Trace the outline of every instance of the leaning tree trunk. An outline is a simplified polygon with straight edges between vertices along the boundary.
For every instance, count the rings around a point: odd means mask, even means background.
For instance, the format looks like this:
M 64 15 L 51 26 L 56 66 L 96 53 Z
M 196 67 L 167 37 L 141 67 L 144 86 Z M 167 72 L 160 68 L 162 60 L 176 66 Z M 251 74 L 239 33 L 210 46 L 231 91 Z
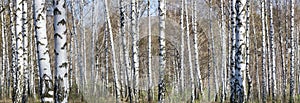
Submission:
M 43 9 L 45 5 L 45 0 L 35 0 L 34 4 L 34 22 L 36 37 L 38 60 L 39 71 L 40 77 L 40 89 L 41 101 L 44 102 L 53 102 L 53 82 L 51 70 L 50 65 L 50 61 L 49 52 L 46 29 L 46 11 L 43 10 Z
M 165 4 L 165 0 L 158 0 L 159 20 L 159 75 L 158 92 L 158 101 L 159 103 L 163 103 L 165 98 L 165 81 L 164 77 L 166 65 L 166 61 L 165 56 L 166 58 L 166 53 L 165 32 L 165 21 L 166 15 Z
M 294 66 L 295 68 L 294 62 L 295 58 L 294 57 L 294 50 L 295 46 L 294 39 L 294 24 L 295 26 L 294 19 L 294 12 L 295 0 L 290 0 L 290 6 L 291 4 L 290 10 L 291 14 L 290 15 L 291 19 L 290 17 L 290 46 L 291 48 L 290 57 L 291 55 L 290 60 L 290 99 L 289 101 L 293 103 L 294 102 L 295 90 L 295 78 L 294 74 L 295 76 L 294 71 L 295 71 Z
M 112 59 L 113 69 L 114 79 L 115 87 L 116 97 L 116 101 L 118 102 L 120 98 L 120 88 L 121 90 L 118 78 L 118 74 L 116 61 L 116 57 L 114 45 L 114 39 L 113 37 L 111 24 L 109 12 L 107 1 L 108 0 L 105 0 L 104 5 L 105 3 L 104 7 L 105 5 L 105 14 L 107 21 L 108 30 L 108 34 L 110 37 L 110 44 L 112 51 L 111 50 L 112 54 Z
M 195 68 L 197 72 L 197 73 L 196 77 L 197 75 L 198 89 L 200 90 L 200 94 L 202 97 L 203 93 L 203 89 L 202 85 L 203 85 L 201 73 L 199 65 L 199 59 L 198 44 L 198 34 L 197 29 L 198 31 L 197 26 L 198 26 L 197 19 L 197 14 L 196 10 L 197 6 L 196 3 L 197 3 L 196 1 L 198 0 L 193 0 L 193 15 L 192 22 L 193 22 L 192 24 L 194 36 L 194 49 L 195 53 L 194 51 L 195 55 L 194 53 L 195 57 L 194 61 L 195 63 Z
M 188 54 L 188 61 L 189 59 L 188 63 L 189 61 L 190 75 L 189 73 L 190 77 L 190 81 L 191 97 L 191 102 L 194 102 L 195 97 L 194 88 L 195 88 L 194 85 L 194 77 L 193 73 L 194 73 L 193 69 L 192 56 L 190 42 L 190 38 L 189 23 L 189 19 L 188 8 L 188 4 L 187 0 L 185 0 L 185 9 L 186 25 L 186 32 L 187 40 L 187 44 L 188 50 L 187 48 Z
M 245 85 L 244 78 L 246 66 L 246 49 L 246 38 L 245 40 L 246 34 L 246 30 L 245 32 L 246 24 L 246 10 L 244 9 L 247 3 L 246 0 L 236 0 L 235 4 L 238 4 L 235 9 L 237 13 L 236 22 L 237 23 L 233 26 L 236 26 L 235 34 L 236 38 L 236 46 L 235 61 L 235 81 L 236 79 L 235 85 L 236 93 L 235 91 L 236 98 L 235 102 L 236 101 L 240 103 L 244 102 L 245 91 L 244 90 Z
M 67 47 L 67 37 L 66 18 L 66 11 L 65 0 L 54 0 L 54 12 L 53 10 L 54 16 L 54 30 L 55 50 L 55 55 L 56 53 L 55 60 L 55 73 L 56 71 L 55 80 L 55 102 L 63 103 L 67 103 L 68 101 L 69 84 L 68 83 L 68 70 Z

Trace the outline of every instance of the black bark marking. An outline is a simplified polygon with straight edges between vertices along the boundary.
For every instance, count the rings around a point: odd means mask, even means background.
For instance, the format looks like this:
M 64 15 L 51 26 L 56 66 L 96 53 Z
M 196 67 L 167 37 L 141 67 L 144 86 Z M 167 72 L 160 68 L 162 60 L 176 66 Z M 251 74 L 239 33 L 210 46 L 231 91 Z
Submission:
M 61 11 L 56 7 L 53 12 L 54 12 L 54 15 L 61 15 Z
M 54 38 L 60 37 L 58 38 L 63 39 L 61 35 L 57 33 L 55 33 Z

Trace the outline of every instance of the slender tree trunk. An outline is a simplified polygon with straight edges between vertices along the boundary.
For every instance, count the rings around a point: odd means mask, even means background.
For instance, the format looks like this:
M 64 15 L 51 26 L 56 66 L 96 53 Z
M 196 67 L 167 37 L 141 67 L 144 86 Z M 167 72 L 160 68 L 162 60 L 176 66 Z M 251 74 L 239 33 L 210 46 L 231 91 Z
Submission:
M 222 49 L 221 47 L 222 51 L 222 65 L 221 67 L 222 71 L 221 69 L 222 75 L 221 73 L 222 77 L 221 75 L 222 79 L 222 89 L 221 98 L 221 102 L 224 102 L 225 100 L 225 96 L 226 92 L 225 94 L 226 78 L 226 68 L 227 70 L 226 64 L 227 60 L 226 62 L 226 45 L 225 41 L 226 43 L 225 27 L 224 7 L 224 2 L 223 0 L 219 1 L 221 2 L 221 34 L 222 38 L 221 36 L 222 41 L 221 39 Z
M 188 51 L 187 49 L 188 53 L 188 58 L 189 62 L 190 74 L 189 73 L 190 77 L 190 84 L 191 88 L 190 86 L 191 92 L 191 102 L 194 102 L 195 97 L 194 93 L 195 95 L 194 91 L 195 87 L 194 86 L 194 74 L 193 76 L 194 72 L 193 69 L 192 56 L 190 42 L 190 38 L 189 23 L 189 17 L 188 10 L 189 12 L 188 7 L 189 6 L 187 0 L 185 0 L 185 9 L 186 25 L 186 29 L 187 43 Z
M 231 70 L 230 68 L 231 72 L 231 76 L 230 85 L 231 89 L 230 100 L 231 102 L 235 102 L 236 96 L 235 97 L 236 93 L 235 95 L 236 90 L 235 85 L 236 78 L 235 77 L 235 40 L 236 42 L 235 38 L 236 40 L 235 31 L 236 27 L 235 25 L 236 19 L 235 21 L 236 16 L 236 12 L 234 8 L 236 3 L 235 4 L 236 0 L 231 0 L 231 34 L 232 32 L 231 37 L 231 49 L 230 58 L 231 58 L 230 62 Z
M 28 22 L 29 24 L 27 17 L 27 5 L 28 1 L 27 0 L 23 0 L 22 3 L 23 3 L 22 6 L 22 25 L 23 23 L 22 27 L 23 45 L 22 43 L 23 47 L 23 53 L 22 55 L 23 63 L 22 63 L 24 67 L 24 76 L 23 74 L 24 81 L 22 81 L 23 83 L 23 88 L 24 88 L 22 92 L 23 96 L 22 95 L 22 100 L 23 102 L 27 102 L 28 96 L 28 92 L 29 74 L 28 57 Z
M 118 102 L 120 98 L 120 89 L 121 89 L 120 87 L 117 67 L 116 61 L 116 57 L 114 45 L 114 39 L 113 37 L 111 24 L 109 12 L 107 1 L 108 0 L 105 0 L 104 4 L 105 10 L 105 14 L 107 21 L 108 30 L 108 34 L 110 37 L 110 44 L 112 51 L 111 50 L 112 54 L 112 61 L 113 67 L 114 81 L 116 96 L 116 101 Z
M 271 54 L 270 52 L 271 56 L 271 61 L 269 61 L 273 63 L 271 63 L 272 65 L 271 64 L 272 68 L 272 87 L 271 85 L 272 89 L 272 101 L 275 102 L 276 100 L 277 89 L 276 84 L 276 74 L 275 76 L 276 72 L 275 74 L 276 70 L 276 61 L 274 60 L 276 60 L 275 56 L 276 58 L 275 53 L 275 48 L 274 44 L 275 46 L 274 39 L 274 28 L 273 24 L 274 26 L 273 19 L 273 0 L 271 0 L 269 1 L 270 15 L 269 13 L 270 17 L 270 42 Z
M 294 19 L 294 12 L 295 0 L 290 0 L 290 5 L 291 5 L 290 9 L 291 15 L 290 13 L 291 18 L 290 19 L 290 43 L 291 49 L 290 56 L 291 54 L 290 61 L 290 98 L 289 102 L 293 102 L 292 103 L 294 102 L 295 90 L 295 78 L 294 74 L 295 76 L 294 71 L 295 71 L 294 66 L 295 68 L 294 61 L 295 63 L 294 52 L 295 45 L 294 40 L 294 24 L 295 26 Z
M 248 88 L 247 89 L 249 90 L 246 90 L 246 86 L 245 88 L 244 86 L 245 91 L 244 89 L 245 93 L 245 97 L 246 101 L 253 99 L 251 98 L 252 96 L 252 80 L 250 74 L 250 69 L 249 65 L 250 57 L 250 49 L 249 51 L 250 45 L 250 35 L 249 37 L 250 31 L 250 9 L 249 11 L 250 5 L 250 1 L 248 0 L 245 1 L 247 2 L 246 9 L 246 74 L 244 78 L 247 78 L 247 86 Z M 243 81 L 246 82 L 246 80 Z M 246 94 L 246 91 L 248 92 Z
M 198 88 L 200 90 L 200 94 L 202 97 L 203 93 L 203 89 L 202 85 L 203 85 L 201 73 L 199 65 L 199 59 L 198 44 L 198 33 L 197 29 L 198 31 L 197 26 L 198 26 L 197 19 L 197 11 L 196 13 L 197 4 L 196 6 L 197 0 L 193 0 L 193 16 L 192 21 L 194 37 L 194 45 L 195 55 L 194 53 L 195 57 L 194 61 L 195 63 L 195 68 L 197 72 L 197 76 L 196 74 L 197 78 Z
M 158 102 L 160 103 L 164 103 L 165 95 L 165 81 L 164 77 L 166 65 L 166 61 L 165 56 L 166 58 L 166 53 L 165 32 L 165 21 L 166 15 L 165 4 L 165 0 L 158 0 L 159 19 L 159 75 L 158 92 Z
M 12 100 L 15 101 L 16 101 L 16 97 L 17 91 L 16 93 L 17 86 L 16 79 L 17 81 L 16 77 L 17 63 L 17 56 L 16 39 L 16 32 L 15 23 L 16 19 L 15 12 L 16 14 L 15 7 L 15 3 L 16 5 L 15 1 L 10 0 L 9 2 L 10 4 L 10 9 L 9 13 L 10 17 L 10 25 L 11 39 L 12 47 L 11 45 L 12 53 L 12 58 L 11 73 L 12 85 L 13 89 L 11 95 L 12 93 Z
M 54 30 L 55 50 L 55 55 L 56 53 L 55 60 L 55 73 L 56 71 L 55 80 L 55 102 L 66 103 L 68 102 L 68 94 L 69 90 L 68 77 L 68 71 L 67 48 L 67 38 L 66 17 L 66 11 L 65 0 L 54 0 L 54 12 L 53 10 L 54 16 Z
M 184 57 L 184 49 L 185 51 L 184 46 L 185 46 L 184 42 L 185 44 L 184 28 L 183 24 L 184 20 L 183 21 L 183 16 L 184 10 L 183 12 L 184 5 L 184 1 L 182 0 L 180 0 L 181 5 L 180 10 L 180 25 L 181 41 L 181 60 L 180 58 L 181 62 L 180 60 L 181 64 L 181 68 L 180 73 L 181 73 L 180 76 L 181 74 L 180 81 L 181 82 L 180 89 L 180 93 L 183 93 L 184 91 L 184 82 L 185 80 L 184 77 L 185 79 L 184 75 L 185 65 L 184 61 L 185 63 L 184 59 L 185 55 Z
M 266 85 L 266 63 L 265 65 L 266 61 L 266 50 L 265 35 L 266 35 L 265 32 L 265 18 L 266 20 L 265 15 L 265 0 L 261 0 L 261 14 L 262 18 L 261 16 L 262 20 L 262 102 L 265 103 L 266 103 L 266 88 L 267 90 Z
M 152 47 L 152 43 L 151 24 L 150 8 L 150 0 L 148 0 L 147 10 L 148 18 L 148 37 L 149 35 L 148 40 L 148 67 L 149 65 L 148 70 L 148 102 L 152 102 L 153 98 L 152 87 L 153 89 L 152 85 L 153 87 L 152 80 L 152 49 L 151 51 Z

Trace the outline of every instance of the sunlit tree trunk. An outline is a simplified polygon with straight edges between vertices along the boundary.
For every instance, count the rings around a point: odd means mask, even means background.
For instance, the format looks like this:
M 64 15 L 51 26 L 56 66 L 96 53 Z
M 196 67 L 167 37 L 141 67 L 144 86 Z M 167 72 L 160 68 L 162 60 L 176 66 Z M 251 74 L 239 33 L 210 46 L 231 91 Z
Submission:
M 250 0 L 246 0 L 247 4 L 246 5 L 246 74 L 244 78 L 246 79 L 247 77 L 247 90 L 246 91 L 246 87 L 244 87 L 244 89 L 245 93 L 245 97 L 246 101 L 251 100 L 252 94 L 252 80 L 250 74 L 250 68 L 249 64 L 250 58 L 250 35 L 249 37 L 250 31 L 250 9 L 249 11 L 250 5 Z M 246 82 L 246 80 L 243 81 Z M 244 86 L 245 86 L 246 86 L 245 84 Z
M 67 103 L 68 101 L 69 84 L 68 83 L 68 71 L 67 48 L 67 38 L 66 17 L 66 11 L 65 0 L 54 0 L 54 11 L 53 9 L 54 17 L 54 30 L 55 50 L 55 73 L 56 71 L 55 78 L 55 102 L 63 103 Z
M 158 0 L 158 4 L 159 18 L 159 75 L 158 92 L 158 101 L 159 103 L 163 103 L 165 99 L 165 81 L 164 77 L 166 65 L 166 61 L 165 56 L 166 58 L 166 53 L 165 32 L 165 21 L 166 15 L 165 4 L 165 0 Z

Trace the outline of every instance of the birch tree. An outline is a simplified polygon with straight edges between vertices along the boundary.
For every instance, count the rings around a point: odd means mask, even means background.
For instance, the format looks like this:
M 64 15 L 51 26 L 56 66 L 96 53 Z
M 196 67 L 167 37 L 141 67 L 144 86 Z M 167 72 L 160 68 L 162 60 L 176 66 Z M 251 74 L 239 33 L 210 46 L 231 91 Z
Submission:
M 180 74 L 181 72 L 180 76 L 181 75 L 180 81 L 181 79 L 180 83 L 181 82 L 180 88 L 180 92 L 183 93 L 184 89 L 184 71 L 185 73 L 184 69 L 185 71 L 184 56 L 185 58 L 184 53 L 185 40 L 184 37 L 185 39 L 184 32 L 184 25 L 183 27 L 184 23 L 183 25 L 184 19 L 183 21 L 183 16 L 184 10 L 183 12 L 184 4 L 183 0 L 180 0 L 181 5 L 180 8 L 180 26 L 181 42 L 181 60 L 180 58 L 181 62 L 180 60 L 181 64 Z
M 24 72 L 22 76 L 23 76 L 24 80 L 20 82 L 23 82 L 23 85 L 22 85 L 24 89 L 23 88 L 22 95 L 23 93 L 22 97 L 22 101 L 25 102 L 27 102 L 28 96 L 28 92 L 29 74 L 28 57 L 28 47 L 29 49 L 28 40 L 28 26 L 27 11 L 28 13 L 27 9 L 27 5 L 28 1 L 27 0 L 23 0 L 22 3 L 22 30 L 23 42 L 22 40 L 23 52 L 22 57 L 23 61 L 22 65 L 24 66 L 24 71 L 22 72 Z
M 225 32 L 225 21 L 224 14 L 225 16 L 224 11 L 224 3 L 223 5 L 224 1 L 222 0 L 220 1 L 221 5 L 221 34 L 222 38 L 221 36 L 222 42 L 221 40 L 222 48 L 222 65 L 221 67 L 222 71 L 221 69 L 222 75 L 221 73 L 222 77 L 221 75 L 222 79 L 222 89 L 221 98 L 221 102 L 224 102 L 225 100 L 225 95 L 226 97 L 225 93 L 226 95 L 225 91 L 226 81 L 225 83 L 226 77 L 226 67 L 227 69 L 226 64 L 226 45 L 225 41 L 226 43 L 225 39 L 226 41 Z
M 114 79 L 116 97 L 116 101 L 118 102 L 120 98 L 120 86 L 118 77 L 118 73 L 116 61 L 116 57 L 114 45 L 114 39 L 113 37 L 111 24 L 109 12 L 107 2 L 107 0 L 105 0 L 104 4 L 105 8 L 105 14 L 107 21 L 108 30 L 108 34 L 110 37 L 110 44 L 112 51 L 112 59 Z
M 164 77 L 166 65 L 166 61 L 165 57 L 166 57 L 165 34 L 165 19 L 166 15 L 165 4 L 165 0 L 158 0 L 158 4 L 159 18 L 159 75 L 158 92 L 158 102 L 160 103 L 164 103 L 165 95 L 165 82 Z
M 18 103 L 22 102 L 23 88 L 24 90 L 23 84 L 24 86 L 24 77 L 23 79 L 24 73 L 24 69 L 23 62 L 24 64 L 23 57 L 23 35 L 22 28 L 23 24 L 22 17 L 22 10 L 23 0 L 16 0 L 16 15 L 15 13 L 16 19 L 16 26 L 15 30 L 16 34 L 16 48 L 17 50 L 16 55 L 17 55 L 16 59 L 17 63 L 17 70 L 16 74 L 15 74 L 17 78 L 14 78 L 17 80 L 15 80 L 17 84 L 16 93 L 16 101 L 12 101 L 14 102 L 18 102 Z
M 291 48 L 290 57 L 291 55 L 290 60 L 290 98 L 289 102 L 293 103 L 294 102 L 295 90 L 295 77 L 294 70 L 295 72 L 294 66 L 295 68 L 294 61 L 295 63 L 294 52 L 295 45 L 294 40 L 294 24 L 295 26 L 294 19 L 294 12 L 295 12 L 294 8 L 295 4 L 295 0 L 290 0 L 290 17 L 291 15 L 290 22 L 290 46 Z
M 148 18 L 148 37 L 149 35 L 148 40 L 148 67 L 149 65 L 148 70 L 148 101 L 151 102 L 152 100 L 153 95 L 152 90 L 152 84 L 153 86 L 152 81 L 152 49 L 151 51 L 152 47 L 152 43 L 151 24 L 150 8 L 150 0 L 148 0 L 147 9 L 148 9 L 147 12 L 148 16 L 147 14 Z
M 245 61 L 246 57 L 246 52 L 245 48 L 246 44 L 246 39 L 245 41 L 246 33 L 245 29 L 246 27 L 246 10 L 244 9 L 246 5 L 246 0 L 236 0 L 235 4 L 237 4 L 235 9 L 237 13 L 236 22 L 234 26 L 236 26 L 235 34 L 236 38 L 236 43 L 235 62 L 235 87 L 236 91 L 234 95 L 235 95 L 235 99 L 232 101 L 240 102 L 240 103 L 244 102 L 244 94 L 245 96 L 244 86 L 245 86 L 243 78 L 245 74 L 246 63 Z
M 54 17 L 54 30 L 55 50 L 55 73 L 56 71 L 55 80 L 55 102 L 66 103 L 68 102 L 68 95 L 69 89 L 68 78 L 68 71 L 67 48 L 67 39 L 66 16 L 66 4 L 65 0 L 54 0 L 54 11 L 53 9 Z
M 266 65 L 265 67 L 266 63 L 265 65 L 266 61 L 266 50 L 265 35 L 265 18 L 266 20 L 265 15 L 265 0 L 261 0 L 261 16 L 262 16 L 261 18 L 262 22 L 261 20 L 262 28 L 262 102 L 265 103 L 266 103 Z
M 54 93 L 53 88 L 53 82 L 51 70 L 50 65 L 50 61 L 48 43 L 47 39 L 46 26 L 46 12 L 47 11 L 43 10 L 46 5 L 45 4 L 45 0 L 35 0 L 34 2 L 35 6 L 34 13 L 34 19 L 36 38 L 35 38 L 37 42 L 36 41 L 37 48 L 38 62 L 40 78 L 41 101 L 44 102 L 53 102 L 53 97 Z
M 194 53 L 195 57 L 194 61 L 195 63 L 195 70 L 197 71 L 197 75 L 195 76 L 197 76 L 198 88 L 200 90 L 200 94 L 202 97 L 203 93 L 203 89 L 202 85 L 203 85 L 201 73 L 199 65 L 199 59 L 198 54 L 199 56 L 198 47 L 198 38 L 197 25 L 198 27 L 197 19 L 197 15 L 196 11 L 197 5 L 196 6 L 197 0 L 193 0 L 193 14 L 192 12 L 193 16 L 192 21 L 193 23 L 192 24 L 194 36 L 194 47 L 195 53 L 194 51 L 195 55 Z
M 275 46 L 274 39 L 274 29 L 273 14 L 273 0 L 271 0 L 269 1 L 270 15 L 269 13 L 270 17 L 270 39 L 271 55 L 271 61 L 269 61 L 273 63 L 271 63 L 272 65 L 272 99 L 274 103 L 276 100 L 276 94 L 277 90 L 276 85 L 276 61 L 274 60 L 276 60 L 275 56 L 276 58 L 275 53 L 275 48 L 274 44 Z
M 187 44 L 188 50 L 187 48 L 188 54 L 189 65 L 190 71 L 190 75 L 189 73 L 190 77 L 190 81 L 191 97 L 191 102 L 194 102 L 195 97 L 194 88 L 195 88 L 194 85 L 194 77 L 193 72 L 194 74 L 193 69 L 192 56 L 191 52 L 190 37 L 189 22 L 188 6 L 188 4 L 187 0 L 185 0 L 185 9 L 186 25 L 186 32 L 187 40 Z

